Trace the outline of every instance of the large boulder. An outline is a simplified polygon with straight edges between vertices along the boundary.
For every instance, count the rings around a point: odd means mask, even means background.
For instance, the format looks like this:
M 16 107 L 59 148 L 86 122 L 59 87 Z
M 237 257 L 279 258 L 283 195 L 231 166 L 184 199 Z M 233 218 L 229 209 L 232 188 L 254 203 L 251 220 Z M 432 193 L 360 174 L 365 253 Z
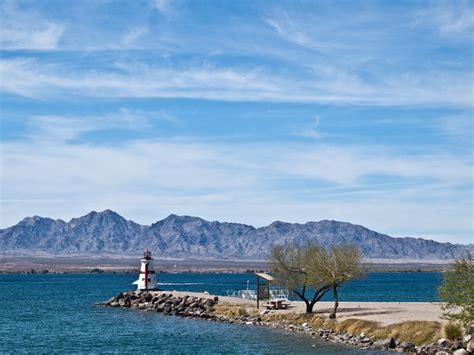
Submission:
M 215 304 L 213 300 L 211 299 L 207 299 L 204 304 L 205 308 L 209 310 L 212 309 L 212 308 Z
M 404 342 L 399 345 L 400 350 L 404 352 L 416 352 L 416 349 L 415 344 L 414 344 L 410 342 Z
M 446 338 L 443 338 L 439 339 L 437 343 L 438 343 L 439 346 L 445 348 L 449 348 L 451 345 L 451 341 Z

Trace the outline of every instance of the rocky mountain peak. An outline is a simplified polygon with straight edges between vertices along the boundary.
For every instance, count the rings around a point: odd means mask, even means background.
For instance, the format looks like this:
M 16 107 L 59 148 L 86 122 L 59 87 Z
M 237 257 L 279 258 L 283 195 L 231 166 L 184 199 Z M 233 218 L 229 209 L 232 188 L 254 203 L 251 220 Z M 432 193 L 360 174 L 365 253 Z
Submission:
M 302 243 L 313 241 L 325 247 L 337 244 L 352 244 L 358 246 L 365 256 L 371 258 L 450 259 L 463 255 L 468 251 L 474 254 L 474 245 L 456 245 L 415 238 L 394 238 L 351 223 L 326 220 L 301 224 L 276 221 L 266 227 L 256 228 L 245 224 L 212 222 L 197 217 L 172 215 L 149 226 L 141 225 L 125 219 L 117 213 L 108 209 L 101 212 L 93 211 L 81 217 L 74 218 L 69 222 L 36 216 L 26 218 L 14 226 L 0 230 L 0 250 L 5 251 L 21 250 L 29 252 L 56 253 L 87 253 L 92 252 L 115 253 L 141 253 L 143 249 L 148 248 L 158 257 L 232 258 L 262 260 L 266 258 L 273 245 L 291 242 Z
M 108 209 L 100 212 L 93 211 L 83 216 L 76 218 L 71 219 L 69 223 L 72 227 L 81 224 L 94 222 L 95 223 L 118 223 L 116 222 L 122 223 L 126 221 L 122 216 L 115 212 Z
M 26 217 L 19 223 L 25 224 L 32 225 L 39 221 L 43 219 L 42 217 L 36 215 L 31 217 Z

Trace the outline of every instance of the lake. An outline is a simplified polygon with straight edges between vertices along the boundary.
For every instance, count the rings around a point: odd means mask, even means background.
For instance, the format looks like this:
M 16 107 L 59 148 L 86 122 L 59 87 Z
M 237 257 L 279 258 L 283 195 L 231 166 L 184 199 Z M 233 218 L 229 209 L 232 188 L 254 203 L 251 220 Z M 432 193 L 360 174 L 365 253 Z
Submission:
M 224 354 L 241 353 L 264 354 L 310 353 L 327 354 L 366 354 L 361 350 L 327 343 L 301 335 L 289 334 L 282 331 L 251 326 L 216 323 L 200 320 L 187 319 L 140 311 L 97 307 L 93 305 L 132 287 L 131 283 L 136 279 L 136 275 L 128 274 L 44 274 L 28 275 L 2 274 L 0 278 L 0 320 L 0 352 L 63 353 L 82 353 L 86 352 L 105 353 L 128 353 L 141 351 L 164 354 Z M 353 281 L 341 288 L 341 300 L 354 301 L 437 301 L 436 291 L 441 279 L 440 273 L 370 273 L 365 279 Z M 213 294 L 225 295 L 228 291 L 244 289 L 248 281 L 251 288 L 255 282 L 254 276 L 247 274 L 201 274 L 184 273 L 180 274 L 157 274 L 161 289 L 187 291 L 207 291 Z

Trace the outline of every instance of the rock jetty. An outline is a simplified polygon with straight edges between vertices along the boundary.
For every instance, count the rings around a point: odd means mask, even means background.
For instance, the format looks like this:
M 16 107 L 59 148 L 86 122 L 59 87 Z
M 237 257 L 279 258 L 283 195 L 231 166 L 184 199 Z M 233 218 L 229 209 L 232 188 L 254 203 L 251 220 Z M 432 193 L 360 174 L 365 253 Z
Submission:
M 299 324 L 283 318 L 278 320 L 268 319 L 269 311 L 264 309 L 257 315 L 246 315 L 232 316 L 220 314 L 214 310 L 219 301 L 218 296 L 200 297 L 187 295 L 183 296 L 177 296 L 172 293 L 163 291 L 128 291 L 120 294 L 99 305 L 110 307 L 117 307 L 143 310 L 184 317 L 205 319 L 211 321 L 257 326 L 263 326 L 306 335 L 334 343 L 339 343 L 364 349 L 401 352 L 406 353 L 429 355 L 444 355 L 448 354 L 461 355 L 467 355 L 474 354 L 474 342 L 470 334 L 461 341 L 452 341 L 443 338 L 436 343 L 426 344 L 418 346 L 410 342 L 402 342 L 393 338 L 380 340 L 363 333 L 357 334 L 351 334 L 328 329 L 316 328 L 306 323 Z
M 102 304 L 106 306 L 113 307 L 133 308 L 148 311 L 160 312 L 165 314 L 188 317 L 201 318 L 207 319 L 214 317 L 213 312 L 213 307 L 218 303 L 218 297 L 210 298 L 202 298 L 190 296 L 179 297 L 175 296 L 171 293 L 151 292 L 147 291 L 143 292 L 133 291 L 121 293 Z

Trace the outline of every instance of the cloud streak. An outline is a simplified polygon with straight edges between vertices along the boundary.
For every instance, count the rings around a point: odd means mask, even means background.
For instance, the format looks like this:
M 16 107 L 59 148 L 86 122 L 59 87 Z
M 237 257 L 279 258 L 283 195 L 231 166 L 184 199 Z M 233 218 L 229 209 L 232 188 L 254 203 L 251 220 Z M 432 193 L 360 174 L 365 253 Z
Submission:
M 385 105 L 453 105 L 468 106 L 472 104 L 472 98 L 469 91 L 473 74 L 440 72 L 424 76 L 413 73 L 396 77 L 387 77 L 376 82 L 369 82 L 345 73 L 329 66 L 314 67 L 307 78 L 298 80 L 282 75 L 276 75 L 262 68 L 221 67 L 217 65 L 200 65 L 182 68 L 162 65 L 151 65 L 138 62 L 127 62 L 117 63 L 112 67 L 92 71 L 70 72 L 66 66 L 46 64 L 32 59 L 18 58 L 0 60 L 0 74 L 3 79 L 2 92 L 34 98 L 70 95 L 80 95 L 86 97 L 135 97 L 188 98 L 229 101 L 286 102 Z
M 5 50 L 27 49 L 34 50 L 52 50 L 57 48 L 65 29 L 64 25 L 60 23 L 49 21 L 36 13 L 23 9 L 18 9 L 15 3 L 11 1 L 4 1 L 0 6 L 0 16 L 2 19 L 2 25 L 0 25 L 0 49 Z
M 467 39 L 472 41 L 472 32 L 474 29 L 474 8 L 471 2 L 464 0 L 458 0 L 454 1 L 441 1 L 437 2 L 427 9 L 421 10 L 416 18 L 416 23 L 421 24 L 435 26 L 441 35 L 452 36 L 465 36 Z
M 399 233 L 408 231 L 396 224 L 410 216 L 417 215 L 417 221 L 410 221 L 411 231 L 426 236 L 435 230 L 432 219 L 436 216 L 436 225 L 463 231 L 460 238 L 469 234 L 468 216 L 472 203 L 463 189 L 472 179 L 472 161 L 467 157 L 463 158 L 442 153 L 407 155 L 378 146 L 343 146 L 323 144 L 292 144 L 282 145 L 270 143 L 211 143 L 195 139 L 167 139 L 137 140 L 116 146 L 84 144 L 67 144 L 61 139 L 44 139 L 40 136 L 51 137 L 52 122 L 47 118 L 36 122 L 37 140 L 2 142 L 2 186 L 10 186 L 2 194 L 2 226 L 15 223 L 19 216 L 46 211 L 52 207 L 40 201 L 56 200 L 55 209 L 68 211 L 67 216 L 80 214 L 89 209 L 114 208 L 142 222 L 150 223 L 159 217 L 156 211 L 163 214 L 172 212 L 198 214 L 212 219 L 233 220 L 262 225 L 275 219 L 298 221 L 331 218 L 366 224 L 381 231 Z M 372 176 L 386 176 L 383 183 L 372 180 Z M 57 130 L 61 135 L 70 137 L 70 133 Z M 67 201 L 59 202 L 67 196 Z
M 27 120 L 28 132 L 24 138 L 35 141 L 39 140 L 61 142 L 66 142 L 72 139 L 80 138 L 81 134 L 89 132 L 117 129 L 123 129 L 129 131 L 142 131 L 152 128 L 152 123 L 159 121 L 175 122 L 176 120 L 173 116 L 168 113 L 163 111 L 153 112 L 148 112 L 132 110 L 125 108 L 120 108 L 117 112 L 113 112 L 94 116 L 81 116 L 39 115 L 28 117 Z
M 426 3 L 372 2 L 234 2 L 215 7 L 215 2 L 144 0 L 131 2 L 89 1 L 5 1 L 0 4 L 0 92 L 2 99 L 1 203 L 1 226 L 12 224 L 26 215 L 39 214 L 67 218 L 93 210 L 112 208 L 142 223 L 149 223 L 172 212 L 262 225 L 277 219 L 299 222 L 327 218 L 363 224 L 379 231 L 399 235 L 448 237 L 453 234 L 461 242 L 472 236 L 472 137 L 473 131 L 472 110 L 472 5 L 467 1 Z

